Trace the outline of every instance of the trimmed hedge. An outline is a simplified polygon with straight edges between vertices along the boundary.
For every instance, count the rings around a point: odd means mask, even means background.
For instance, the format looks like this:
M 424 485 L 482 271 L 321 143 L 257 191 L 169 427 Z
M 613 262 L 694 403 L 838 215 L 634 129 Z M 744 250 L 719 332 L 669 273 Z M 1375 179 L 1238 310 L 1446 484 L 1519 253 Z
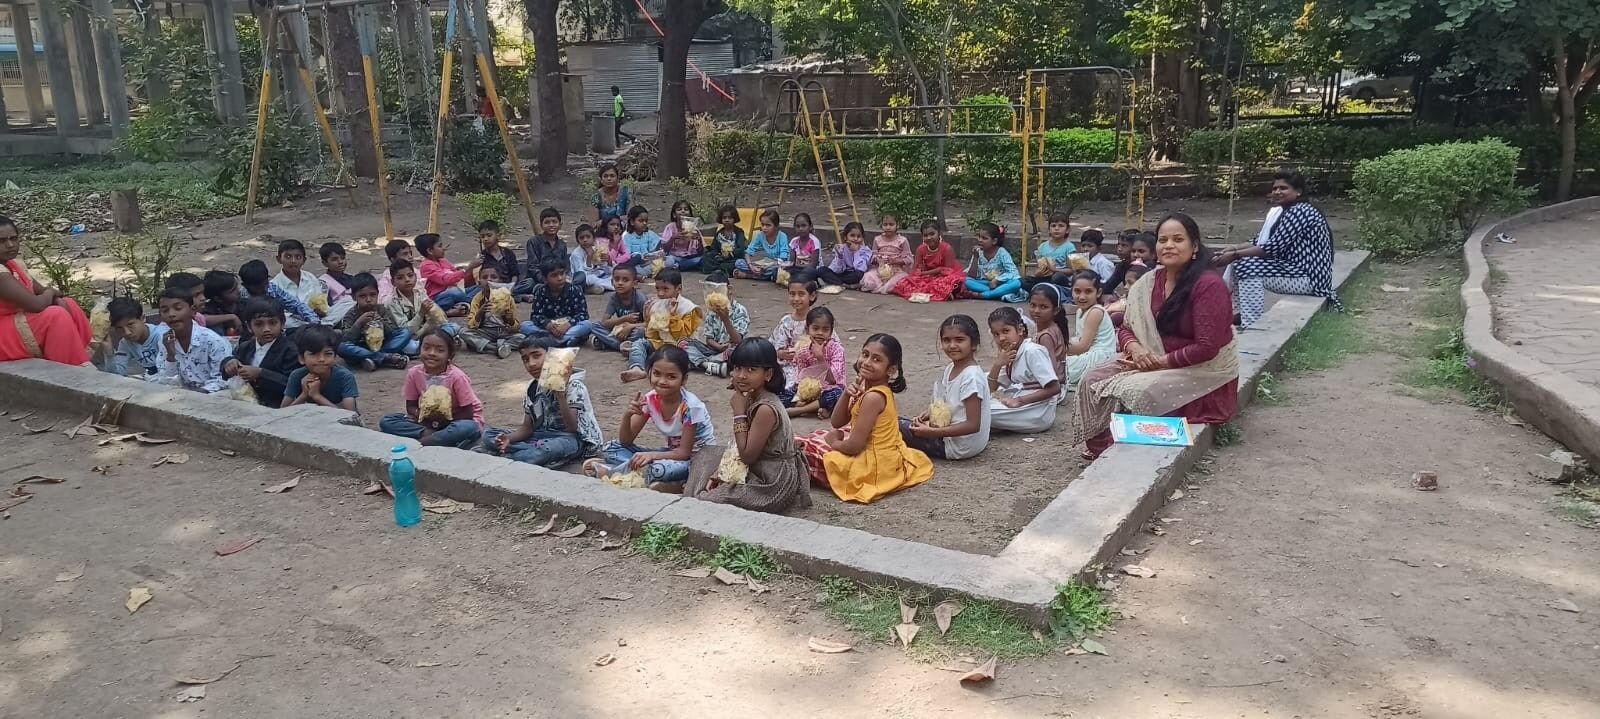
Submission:
M 1358 212 L 1358 243 L 1376 253 L 1391 256 L 1415 255 L 1457 246 L 1468 236 L 1485 214 L 1510 212 L 1525 204 L 1533 189 L 1517 186 L 1518 149 L 1496 137 L 1471 143 L 1461 142 L 1428 145 L 1393 151 L 1380 157 L 1361 161 L 1356 168 L 1354 197 Z

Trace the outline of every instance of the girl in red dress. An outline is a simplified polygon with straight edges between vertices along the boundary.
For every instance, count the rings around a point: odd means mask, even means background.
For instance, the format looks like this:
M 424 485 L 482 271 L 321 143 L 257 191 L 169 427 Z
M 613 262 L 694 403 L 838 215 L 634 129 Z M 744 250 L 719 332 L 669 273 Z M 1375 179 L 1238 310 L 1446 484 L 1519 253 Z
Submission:
M 965 269 L 957 260 L 953 248 L 942 238 L 938 221 L 929 220 L 921 225 L 922 244 L 918 245 L 915 252 L 915 263 L 910 273 L 896 284 L 893 290 L 895 294 L 910 300 L 916 295 L 927 295 L 928 301 L 945 301 L 951 299 L 955 290 L 963 284 L 965 277 Z

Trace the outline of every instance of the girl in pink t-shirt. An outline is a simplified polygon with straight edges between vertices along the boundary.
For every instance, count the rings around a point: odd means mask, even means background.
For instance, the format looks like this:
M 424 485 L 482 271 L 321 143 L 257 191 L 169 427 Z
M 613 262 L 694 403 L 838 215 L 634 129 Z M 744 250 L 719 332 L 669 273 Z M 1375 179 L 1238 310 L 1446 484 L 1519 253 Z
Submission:
M 384 415 L 378 427 L 385 433 L 415 439 L 427 446 L 452 446 L 468 450 L 476 445 L 484 427 L 483 404 L 474 391 L 469 377 L 452 362 L 457 347 L 447 331 L 440 329 L 424 335 L 420 347 L 420 363 L 411 367 L 406 373 L 403 395 L 406 406 L 406 412 Z M 436 388 L 442 389 L 447 401 L 437 405 L 428 393 Z
M 809 215 L 803 212 L 795 214 L 793 221 L 795 229 L 795 236 L 789 240 L 789 250 L 790 264 L 788 268 L 791 278 L 813 273 L 817 270 L 822 250 L 821 242 L 813 233 L 813 224 Z

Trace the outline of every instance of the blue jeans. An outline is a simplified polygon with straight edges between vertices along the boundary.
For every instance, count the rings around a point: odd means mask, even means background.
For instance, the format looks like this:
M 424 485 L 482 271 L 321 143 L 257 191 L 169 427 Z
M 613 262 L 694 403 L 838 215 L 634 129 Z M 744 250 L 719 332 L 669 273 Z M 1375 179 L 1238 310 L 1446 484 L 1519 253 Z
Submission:
M 561 339 L 562 347 L 577 347 L 588 337 L 595 332 L 606 333 L 595 321 L 585 320 L 572 325 Z M 522 322 L 520 328 L 521 333 L 528 337 L 552 337 L 553 335 L 543 328 L 536 326 L 531 320 Z
M 459 304 L 469 303 L 481 290 L 480 286 L 474 285 L 466 288 L 454 287 L 446 289 L 432 298 L 436 306 L 446 311 Z
M 835 407 L 843 392 L 842 388 L 835 387 L 823 389 L 817 399 L 821 407 L 831 412 Z M 797 393 L 797 385 L 791 385 L 779 393 L 778 397 L 785 407 L 793 407 L 801 403 L 794 398 Z
M 591 336 L 605 349 L 611 351 L 620 351 L 622 343 L 626 341 L 640 341 L 644 335 L 642 329 L 634 328 L 628 336 L 621 338 L 612 336 L 608 330 L 597 324 Z
M 987 300 L 997 300 L 1021 289 L 1022 283 L 1020 279 L 1014 279 L 1006 281 L 991 289 L 988 280 L 973 279 L 969 278 L 965 281 L 967 290 L 977 296 Z
M 750 274 L 756 279 L 767 280 L 771 280 L 775 278 L 779 267 L 774 266 L 759 272 L 753 270 L 746 260 L 740 259 L 735 261 L 735 269 Z
M 600 450 L 599 456 L 610 472 L 627 472 L 629 462 L 635 454 L 646 452 L 663 452 L 668 450 L 644 448 L 633 444 L 625 444 L 613 439 Z M 687 480 L 689 474 L 690 460 L 658 460 L 649 464 L 643 471 L 647 484 L 662 482 L 680 483 Z
M 511 434 L 513 430 L 489 428 L 483 433 L 483 439 L 477 451 L 487 454 L 504 456 L 514 461 L 556 469 L 582 457 L 582 444 L 577 435 L 563 432 L 537 431 L 527 440 L 510 444 L 504 455 L 500 454 L 495 442 L 502 436 Z
M 652 344 L 641 337 L 634 341 L 632 350 L 629 354 L 628 367 L 633 368 L 645 369 L 649 356 L 656 351 Z
M 473 420 L 454 420 L 436 431 L 424 441 L 421 436 L 429 428 L 411 419 L 406 413 L 392 413 L 383 416 L 379 423 L 379 430 L 388 434 L 419 440 L 425 445 L 438 446 L 451 446 L 463 449 L 470 449 L 477 443 L 482 431 Z
M 369 360 L 380 363 L 386 355 L 395 354 L 415 355 L 417 351 L 412 346 L 419 343 L 414 343 L 409 329 L 402 329 L 386 334 L 385 340 L 378 351 L 372 351 L 364 344 L 345 341 L 338 344 L 335 352 L 348 363 L 358 363 L 364 360 Z
M 672 267 L 682 271 L 694 271 L 700 269 L 702 258 L 701 254 L 689 257 L 680 257 L 668 255 L 665 259 L 665 267 Z
M 514 297 L 519 297 L 527 295 L 531 295 L 534 289 L 539 283 L 531 278 L 525 278 L 514 283 L 510 289 Z

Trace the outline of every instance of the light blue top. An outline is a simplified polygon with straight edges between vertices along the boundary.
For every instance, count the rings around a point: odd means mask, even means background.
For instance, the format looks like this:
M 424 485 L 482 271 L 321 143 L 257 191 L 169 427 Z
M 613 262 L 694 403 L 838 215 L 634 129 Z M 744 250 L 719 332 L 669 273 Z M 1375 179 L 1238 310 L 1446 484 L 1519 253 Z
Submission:
M 163 338 L 169 328 L 164 324 L 149 326 L 149 335 L 144 343 L 136 343 L 125 337 L 120 339 L 113 355 L 108 362 L 107 371 L 120 376 L 127 376 L 130 364 L 135 363 L 143 369 L 138 376 L 145 379 L 153 379 L 165 364 Z
M 1075 244 L 1069 240 L 1056 247 L 1047 239 L 1039 244 L 1034 257 L 1034 261 L 1043 258 L 1051 259 L 1058 271 L 1067 271 L 1069 267 L 1068 256 L 1076 251 Z
M 661 238 L 654 230 L 648 230 L 642 235 L 629 232 L 623 233 L 623 239 L 630 256 L 647 256 L 661 251 Z
M 996 281 L 1002 284 L 1014 280 L 1020 280 L 1018 269 L 1010 253 L 1003 248 L 997 248 L 993 258 L 986 258 L 981 248 L 974 250 L 972 259 L 968 266 L 970 271 L 975 263 L 977 269 L 975 277 L 979 279 L 989 279 L 989 272 L 996 272 Z
M 757 229 L 745 250 L 745 255 L 747 259 L 759 252 L 764 252 L 768 258 L 787 263 L 790 257 L 788 236 L 781 229 L 777 235 L 775 241 L 768 241 L 763 231 Z

